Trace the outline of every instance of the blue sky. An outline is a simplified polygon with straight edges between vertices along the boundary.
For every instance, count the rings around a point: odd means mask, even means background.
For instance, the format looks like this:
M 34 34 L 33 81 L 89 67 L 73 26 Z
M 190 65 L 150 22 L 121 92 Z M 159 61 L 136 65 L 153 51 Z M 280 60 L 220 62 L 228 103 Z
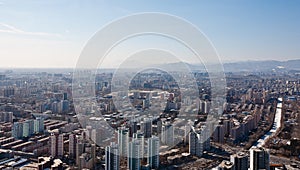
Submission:
M 116 1 L 54 0 L 48 1 L 30 0 L 24 1 L 4 0 L 0 0 L 0 54 L 1 58 L 0 67 L 74 67 L 82 49 L 88 40 L 99 30 L 106 24 L 120 17 L 140 12 L 162 12 L 172 14 L 184 18 L 194 24 L 207 35 L 214 45 L 223 61 L 265 60 L 272 59 L 277 60 L 300 59 L 300 1 L 268 0 L 252 0 L 246 1 L 240 0 L 220 1 L 178 1 L 174 0 L 146 1 L 137 0 L 133 1 Z

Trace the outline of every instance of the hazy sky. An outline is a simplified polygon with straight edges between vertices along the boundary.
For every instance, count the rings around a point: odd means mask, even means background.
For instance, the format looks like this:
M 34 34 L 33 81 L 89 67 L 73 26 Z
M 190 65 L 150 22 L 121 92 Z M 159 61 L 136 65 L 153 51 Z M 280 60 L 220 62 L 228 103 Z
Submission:
M 194 24 L 207 35 L 214 45 L 223 61 L 260 60 L 272 59 L 277 60 L 300 59 L 300 1 L 268 0 L 250 0 L 246 1 L 240 0 L 220 1 L 184 1 L 168 0 L 146 1 L 138 0 L 134 1 L 126 0 L 121 0 L 112 2 L 108 1 L 78 0 L 50 0 L 46 1 L 34 0 L 22 0 L 18 1 L 12 0 L 0 0 L 0 54 L 1 58 L 0 67 L 12 68 L 13 67 L 74 67 L 82 49 L 87 41 L 99 30 L 106 24 L 120 17 L 140 12 L 162 12 L 172 14 L 186 19 Z

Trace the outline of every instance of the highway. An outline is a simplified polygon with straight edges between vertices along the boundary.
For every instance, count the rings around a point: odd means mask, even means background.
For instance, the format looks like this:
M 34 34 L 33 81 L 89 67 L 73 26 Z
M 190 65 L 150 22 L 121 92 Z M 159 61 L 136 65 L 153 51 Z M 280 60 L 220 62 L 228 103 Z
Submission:
M 256 147 L 263 147 L 267 140 L 275 135 L 276 135 L 279 130 L 281 126 L 282 112 L 282 98 L 278 98 L 278 101 L 275 116 L 272 128 L 254 144 L 251 148 Z

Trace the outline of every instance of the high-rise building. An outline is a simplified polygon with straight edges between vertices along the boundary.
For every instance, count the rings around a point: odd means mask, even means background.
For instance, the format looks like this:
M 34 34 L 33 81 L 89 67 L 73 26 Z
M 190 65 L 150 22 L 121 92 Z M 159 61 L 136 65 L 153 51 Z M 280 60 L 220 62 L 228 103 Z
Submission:
M 138 129 L 137 122 L 135 121 L 131 122 L 129 124 L 129 129 L 130 133 L 129 136 L 132 137 L 134 133 L 136 133 Z
M 62 100 L 61 103 L 62 109 L 61 109 L 63 113 L 64 113 L 69 111 L 69 105 L 70 105 L 68 100 Z
M 185 124 L 184 131 L 184 136 L 183 140 L 185 144 L 188 144 L 189 142 L 189 134 L 191 130 L 191 126 L 193 126 L 191 124 L 187 124 L 186 126 Z
M 224 143 L 225 131 L 224 126 L 222 125 L 216 125 L 215 132 L 214 130 L 213 137 L 213 141 L 216 142 L 220 143 Z
M 212 126 L 208 123 L 209 124 L 203 125 L 201 126 L 199 130 L 200 134 L 201 141 L 203 144 L 203 149 L 205 150 L 209 150 L 211 145 L 210 144 L 210 138 L 211 134 L 210 131 L 211 133 L 210 126 Z
M 163 121 L 159 120 L 157 122 L 157 134 L 161 134 L 162 130 L 162 122 Z
M 163 125 L 162 128 L 161 139 L 162 143 L 167 145 L 170 146 L 174 144 L 174 132 L 173 125 L 168 123 L 168 124 Z
M 148 118 L 144 118 L 142 122 L 141 123 L 141 130 L 144 134 L 145 139 L 146 138 L 150 138 L 152 134 L 152 119 Z
M 0 112 L 0 122 L 12 122 L 13 120 L 13 112 Z
M 55 134 L 51 134 L 50 139 L 50 153 L 52 157 L 62 157 L 64 153 L 64 134 L 53 133 Z
M 63 104 L 62 101 L 60 101 L 57 103 L 58 109 L 58 113 L 63 113 L 63 109 L 62 111 L 63 108 Z
M 64 154 L 64 134 L 59 134 L 57 140 L 57 156 L 62 157 Z
M 91 134 L 91 139 L 94 143 L 98 144 L 96 143 L 100 141 L 96 139 L 98 138 L 97 137 L 101 134 L 97 134 L 97 130 L 96 129 L 92 129 Z M 98 130 L 98 132 L 99 132 L 99 131 Z
M 82 133 L 83 137 L 82 135 L 81 137 L 76 139 L 77 143 L 76 144 L 76 165 L 77 165 L 79 169 L 85 169 L 85 168 L 89 169 L 93 169 L 95 165 L 96 161 L 96 146 L 95 144 L 91 144 L 89 140 L 86 138 L 85 133 Z
M 58 102 L 56 101 L 52 103 L 51 108 L 52 112 L 54 113 L 58 113 Z
M 15 122 L 12 127 L 12 136 L 17 139 L 19 139 L 23 137 L 23 124 L 20 122 Z
M 92 134 L 92 130 L 93 130 L 92 126 L 86 126 L 86 128 L 84 132 L 87 134 L 85 134 L 87 139 L 91 138 L 89 139 L 91 139 Z
M 44 119 L 39 117 L 37 117 L 34 121 L 34 133 L 43 133 L 44 131 Z
M 82 140 L 78 140 L 76 146 L 76 164 L 79 165 L 80 163 L 80 157 L 84 152 L 84 144 Z
M 240 152 L 236 154 L 230 156 L 230 160 L 233 164 L 234 162 L 235 167 L 234 170 L 242 170 L 246 169 L 244 170 L 248 169 L 248 155 L 244 152 Z
M 150 104 L 150 100 L 146 99 L 145 98 L 142 102 L 142 108 L 144 109 L 149 108 Z
M 97 129 L 93 129 L 91 133 L 91 139 L 94 143 L 98 145 L 102 143 L 101 142 L 104 140 L 105 134 L 104 136 L 105 132 L 105 129 L 104 128 L 101 128 Z
M 204 113 L 209 113 L 210 109 L 210 103 L 208 101 L 204 101 Z
M 66 93 L 63 93 L 63 100 L 68 100 L 68 93 L 64 92 Z
M 141 145 L 140 147 L 140 142 L 136 140 L 133 140 L 133 141 L 129 143 L 128 152 L 128 158 L 127 156 L 128 162 L 128 169 L 131 170 L 140 170 L 141 168 L 141 156 L 140 149 Z
M 150 137 L 152 138 L 148 138 L 148 141 L 147 162 L 149 165 L 151 169 L 157 169 L 159 166 L 159 154 L 160 142 L 158 137 L 154 136 Z
M 193 130 L 192 130 L 189 135 L 189 152 L 191 155 L 195 155 L 201 157 L 203 153 L 204 149 L 204 145 L 201 138 L 200 134 Z
M 84 152 L 80 155 L 78 160 L 78 164 L 77 164 L 79 169 L 93 169 L 95 167 L 96 155 L 96 145 L 94 144 L 92 144 L 85 142 L 80 146 L 83 146 L 83 150 Z
M 30 126 L 29 122 L 22 122 L 23 128 L 23 135 L 21 136 L 25 137 L 29 137 L 30 136 L 30 132 L 29 131 Z
M 140 144 L 140 153 L 142 159 L 144 156 L 144 147 L 145 149 L 144 145 L 145 147 L 144 134 L 141 132 L 136 132 L 138 133 L 134 133 L 133 136 L 133 140 L 138 141 Z
M 129 139 L 129 129 L 128 129 L 124 127 L 120 127 L 118 130 L 118 142 L 120 151 L 120 155 L 122 156 L 126 156 L 127 154 L 128 145 Z
M 50 139 L 50 154 L 52 157 L 56 157 L 57 155 L 57 138 L 58 134 L 51 134 Z
M 76 149 L 77 139 L 75 134 L 70 134 L 69 137 L 69 158 L 73 159 L 76 158 Z
M 203 100 L 199 100 L 199 107 L 198 105 L 199 112 L 203 114 L 204 113 L 205 103 Z
M 113 141 L 113 143 L 111 143 L 111 145 L 106 147 L 105 150 L 105 170 L 119 170 L 120 168 L 120 161 L 119 148 L 117 143 L 116 145 Z
M 200 129 L 196 129 L 193 127 L 191 127 L 191 131 L 189 135 L 189 152 L 191 155 L 202 156 L 204 150 L 209 150 L 210 148 L 210 133 L 209 126 L 204 125 L 199 128 Z
M 98 137 L 96 129 L 92 129 L 91 132 L 91 134 L 90 139 L 95 143 L 96 143 L 97 135 Z M 99 132 L 99 131 L 98 130 L 98 132 Z M 100 135 L 100 134 L 99 133 L 99 135 Z
M 30 137 L 34 132 L 34 120 L 27 120 L 24 122 L 22 122 L 23 126 L 23 137 Z
M 231 130 L 233 126 L 233 122 L 229 119 L 225 119 L 224 121 L 223 119 L 224 129 L 224 135 L 229 136 Z
M 270 170 L 269 152 L 268 150 L 261 147 L 255 147 L 250 149 L 250 170 L 256 170 L 263 169 Z

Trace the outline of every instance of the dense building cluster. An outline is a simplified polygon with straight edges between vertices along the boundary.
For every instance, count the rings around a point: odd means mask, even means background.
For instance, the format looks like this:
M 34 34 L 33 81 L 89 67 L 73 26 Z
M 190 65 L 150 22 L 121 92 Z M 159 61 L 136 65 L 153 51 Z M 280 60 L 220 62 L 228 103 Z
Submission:
M 132 170 L 149 169 L 202 169 L 209 168 L 242 170 L 250 168 L 251 170 L 290 166 L 295 168 L 298 163 L 296 152 L 293 152 L 295 161 L 283 163 L 279 162 L 277 155 L 273 155 L 272 143 L 281 142 L 280 138 L 284 138 L 286 145 L 296 146 L 298 140 L 283 133 L 287 127 L 296 126 L 297 120 L 297 108 L 296 104 L 299 99 L 300 83 L 298 73 L 287 76 L 283 73 L 227 73 L 226 101 L 218 103 L 217 108 L 213 104 L 208 73 L 194 71 L 199 93 L 195 96 L 182 97 L 182 93 L 189 93 L 188 89 L 180 89 L 176 81 L 167 73 L 157 71 L 137 74 L 131 81 L 128 92 L 113 92 L 111 81 L 114 75 L 109 72 L 95 74 L 95 83 L 93 87 L 75 89 L 76 93 L 83 94 L 92 89 L 95 95 L 93 100 L 83 98 L 81 102 L 75 105 L 73 100 L 72 73 L 66 70 L 59 72 L 29 71 L 12 71 L 4 73 L 0 77 L 0 169 L 28 169 L 32 170 L 49 169 L 102 169 L 111 170 L 128 169 Z M 217 121 L 210 121 L 209 116 L 212 112 L 220 115 Z M 115 99 L 120 99 L 125 102 L 120 107 Z M 126 83 L 121 80 L 114 86 L 122 86 Z M 280 119 L 284 119 L 284 128 L 281 127 Z M 181 72 L 177 72 L 178 77 L 184 77 Z M 278 107 L 278 103 L 282 103 L 282 107 Z M 192 82 L 187 78 L 186 83 Z M 262 139 L 266 135 L 268 139 Z

